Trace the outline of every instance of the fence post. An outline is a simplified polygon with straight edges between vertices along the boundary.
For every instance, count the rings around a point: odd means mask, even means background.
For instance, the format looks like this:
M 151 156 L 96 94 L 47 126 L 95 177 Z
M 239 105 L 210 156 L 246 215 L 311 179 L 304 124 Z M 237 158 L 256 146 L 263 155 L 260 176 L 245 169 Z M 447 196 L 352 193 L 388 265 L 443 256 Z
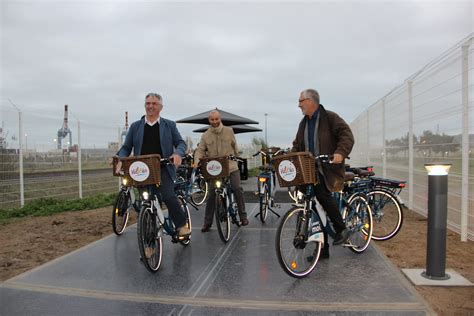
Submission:
M 370 155 L 370 124 L 369 113 L 370 107 L 366 112 L 366 128 L 367 136 L 366 134 L 367 148 L 367 165 L 369 165 L 371 164 Z
M 80 128 L 80 122 L 81 121 L 77 120 L 78 134 L 78 144 L 77 153 L 78 165 L 78 169 L 79 189 L 79 198 L 81 199 L 83 198 L 82 177 L 82 164 L 81 147 Z
M 118 127 L 118 149 L 119 151 L 122 145 L 122 140 L 121 129 L 122 128 Z M 118 188 L 120 191 L 121 185 L 121 177 L 118 177 Z
M 382 163 L 383 177 L 385 178 L 387 177 L 386 172 L 387 167 L 386 164 L 386 122 L 385 103 L 385 99 L 382 99 L 382 142 L 383 140 L 382 149 Z
M 468 210 L 469 188 L 469 53 L 468 49 L 471 41 L 469 41 L 467 45 L 462 46 L 462 102 L 463 106 L 462 115 L 462 186 L 461 201 L 461 241 L 467 242 L 468 224 Z
M 19 120 L 19 162 L 20 182 L 20 207 L 23 207 L 25 203 L 24 200 L 24 179 L 23 158 L 23 149 L 22 140 L 23 136 L 22 117 L 22 113 L 18 108 Z
M 408 115 L 409 121 L 408 145 L 409 159 L 409 183 L 408 187 L 409 191 L 409 197 L 408 206 L 411 210 L 413 207 L 413 202 L 414 182 L 413 184 L 414 178 L 413 174 L 414 172 L 414 166 L 413 133 L 413 105 L 412 86 L 412 82 L 410 79 L 408 82 L 408 105 L 409 111 Z

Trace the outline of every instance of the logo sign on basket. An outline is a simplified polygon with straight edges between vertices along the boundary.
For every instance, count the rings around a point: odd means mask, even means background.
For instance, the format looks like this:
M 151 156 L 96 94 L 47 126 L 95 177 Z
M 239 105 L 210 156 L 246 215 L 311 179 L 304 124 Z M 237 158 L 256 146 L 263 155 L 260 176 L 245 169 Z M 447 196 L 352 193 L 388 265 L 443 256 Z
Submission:
M 284 160 L 279 164 L 278 169 L 279 174 L 284 181 L 289 182 L 293 181 L 296 177 L 296 169 L 295 165 L 290 161 L 288 160 Z
M 130 165 L 129 169 L 129 173 L 131 178 L 136 181 L 141 182 L 145 181 L 149 176 L 150 175 L 150 171 L 147 165 L 144 163 L 140 161 L 135 161 Z
M 212 176 L 216 176 L 220 174 L 221 173 L 223 168 L 220 162 L 219 162 L 215 160 L 212 160 L 207 163 L 206 168 L 207 172 Z

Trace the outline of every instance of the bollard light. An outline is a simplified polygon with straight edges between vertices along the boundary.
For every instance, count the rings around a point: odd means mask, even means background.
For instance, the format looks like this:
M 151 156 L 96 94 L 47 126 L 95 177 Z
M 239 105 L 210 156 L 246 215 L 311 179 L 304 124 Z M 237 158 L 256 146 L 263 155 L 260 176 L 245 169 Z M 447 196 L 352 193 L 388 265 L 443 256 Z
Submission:
M 448 183 L 447 178 L 451 164 L 436 164 L 430 163 L 424 165 L 428 173 L 428 223 L 427 246 L 426 269 L 421 275 L 426 278 L 436 280 L 446 280 L 451 277 L 445 273 L 446 253 L 446 238 L 447 216 L 447 189 Z

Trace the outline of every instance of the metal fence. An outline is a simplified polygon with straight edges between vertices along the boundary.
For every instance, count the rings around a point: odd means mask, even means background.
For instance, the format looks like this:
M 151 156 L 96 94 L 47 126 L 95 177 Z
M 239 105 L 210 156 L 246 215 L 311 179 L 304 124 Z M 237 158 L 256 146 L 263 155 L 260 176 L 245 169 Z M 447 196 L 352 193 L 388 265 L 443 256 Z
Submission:
M 472 118 L 474 109 L 473 97 L 474 87 L 473 57 L 474 45 L 474 37 L 471 35 L 447 51 L 410 77 L 405 82 L 388 93 L 358 116 L 351 124 L 356 140 L 350 163 L 354 165 L 373 165 L 376 172 L 384 177 L 408 180 L 408 185 L 402 196 L 409 208 L 427 216 L 427 173 L 424 168 L 424 163 L 435 162 L 452 163 L 449 175 L 448 210 L 448 227 L 461 234 L 461 240 L 474 239 L 474 127 Z
M 18 107 L 7 101 L 2 100 L 2 124 L 0 132 L 0 209 L 23 206 L 27 202 L 41 198 L 57 198 L 61 199 L 80 198 L 101 193 L 110 193 L 117 190 L 118 180 L 112 176 L 112 170 L 108 162 L 109 157 L 114 155 L 120 142 L 119 131 L 117 127 L 97 126 L 82 123 L 77 120 L 72 120 L 68 125 L 71 136 L 59 137 L 58 130 L 63 121 L 62 117 Z
M 117 151 L 125 135 L 124 128 L 105 123 L 100 125 L 92 124 L 86 120 L 80 121 L 74 117 L 74 113 L 69 110 L 69 119 L 67 123 L 68 134 L 58 133 L 58 129 L 62 130 L 64 119 L 61 115 L 61 107 L 54 113 L 15 105 L 11 100 L 0 100 L 1 109 L 0 150 L 0 210 L 22 206 L 26 203 L 41 198 L 70 199 L 96 195 L 100 193 L 116 193 L 119 183 L 118 179 L 112 175 L 112 169 L 108 161 Z M 241 144 L 239 147 L 242 157 L 248 158 L 248 167 L 253 168 L 260 165 L 260 157 L 251 157 L 260 147 L 253 144 Z

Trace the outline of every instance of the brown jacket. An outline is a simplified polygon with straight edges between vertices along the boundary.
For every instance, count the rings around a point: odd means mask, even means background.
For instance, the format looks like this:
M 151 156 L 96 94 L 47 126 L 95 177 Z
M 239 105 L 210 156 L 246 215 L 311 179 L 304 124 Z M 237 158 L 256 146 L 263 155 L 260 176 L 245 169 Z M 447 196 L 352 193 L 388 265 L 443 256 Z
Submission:
M 319 154 L 326 154 L 331 155 L 336 153 L 340 154 L 346 159 L 354 146 L 354 138 L 351 130 L 348 124 L 339 116 L 334 112 L 325 110 L 320 104 L 318 135 Z M 341 164 L 322 164 L 323 171 L 327 188 L 331 191 L 339 191 L 343 189 L 345 171 L 344 162 Z M 301 121 L 294 141 L 292 151 L 309 151 L 305 144 L 304 134 L 308 119 L 306 115 Z
M 194 154 L 194 160 L 197 164 L 202 157 L 218 157 L 222 156 L 233 155 L 238 156 L 238 150 L 234 132 L 232 128 L 221 125 L 220 127 L 216 128 L 210 127 L 202 136 L 199 145 L 196 150 Z M 229 160 L 229 172 L 238 171 L 238 166 L 236 161 Z

